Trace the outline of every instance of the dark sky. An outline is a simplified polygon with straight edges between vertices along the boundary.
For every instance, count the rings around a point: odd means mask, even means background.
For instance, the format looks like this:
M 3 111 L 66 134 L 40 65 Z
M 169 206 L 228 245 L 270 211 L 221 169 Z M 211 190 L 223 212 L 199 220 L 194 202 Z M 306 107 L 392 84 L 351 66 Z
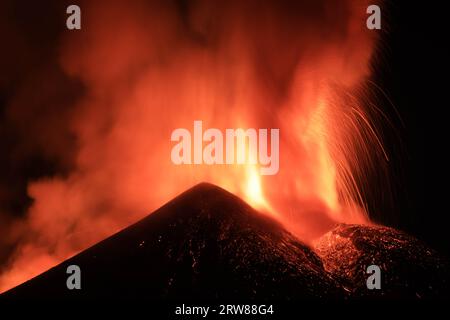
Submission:
M 10 225 L 16 218 L 24 216 L 30 203 L 26 190 L 28 181 L 57 173 L 62 175 L 70 166 L 70 156 L 62 160 L 61 155 L 69 155 L 74 146 L 74 139 L 66 132 L 67 120 L 76 96 L 82 91 L 80 84 L 68 78 L 61 69 L 58 62 L 58 43 L 59 35 L 64 25 L 66 1 L 29 2 L 30 1 L 0 1 L 0 35 L 2 43 L 0 54 L 0 218 L 0 262 L 6 258 L 14 245 L 14 241 L 8 241 L 11 230 Z
M 449 168 L 445 163 L 448 156 L 444 155 L 446 151 L 445 115 L 448 108 L 448 78 L 450 53 L 448 44 L 449 34 L 442 11 L 439 6 L 431 2 L 416 5 L 391 1 L 387 8 L 389 28 L 384 36 L 384 57 L 376 73 L 376 79 L 393 102 L 403 121 L 403 126 L 398 120 L 396 124 L 401 142 L 394 139 L 386 145 L 393 157 L 392 172 L 398 181 L 395 196 L 396 207 L 393 214 L 384 216 L 380 220 L 385 223 L 394 225 L 415 235 L 443 251 L 449 250 L 447 209 L 445 209 L 446 187 L 442 180 Z M 386 101 L 384 110 L 395 120 L 396 114 Z

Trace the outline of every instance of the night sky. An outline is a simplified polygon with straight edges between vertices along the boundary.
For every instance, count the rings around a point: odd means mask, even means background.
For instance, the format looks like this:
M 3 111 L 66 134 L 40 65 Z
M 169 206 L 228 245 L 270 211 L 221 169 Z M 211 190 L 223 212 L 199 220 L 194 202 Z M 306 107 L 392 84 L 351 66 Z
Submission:
M 448 253 L 450 242 L 446 236 L 448 232 L 447 215 L 445 207 L 446 192 L 442 180 L 446 170 L 445 141 L 445 114 L 448 107 L 447 89 L 449 65 L 448 27 L 439 6 L 433 3 L 417 5 L 407 5 L 403 2 L 388 5 L 388 18 L 389 28 L 384 36 L 383 56 L 380 67 L 376 69 L 376 80 L 382 87 L 394 104 L 403 122 L 396 121 L 400 142 L 396 138 L 386 145 L 393 156 L 392 173 L 395 177 L 394 181 L 398 183 L 395 194 L 395 205 L 388 216 L 384 214 L 380 221 L 412 233 L 436 248 Z M 398 119 L 387 101 L 383 108 L 393 119 Z

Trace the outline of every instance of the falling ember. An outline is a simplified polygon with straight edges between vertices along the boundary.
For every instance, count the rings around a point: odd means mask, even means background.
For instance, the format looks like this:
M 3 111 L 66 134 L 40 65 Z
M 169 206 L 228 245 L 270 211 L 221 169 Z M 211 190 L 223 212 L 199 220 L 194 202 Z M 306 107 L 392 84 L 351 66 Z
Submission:
M 258 210 L 269 213 L 305 242 L 310 242 L 330 229 L 335 222 L 368 222 L 365 212 L 365 198 L 357 184 L 383 149 L 364 103 L 370 93 L 361 92 L 370 76 L 371 57 L 376 44 L 376 35 L 365 27 L 367 1 L 321 1 L 285 1 L 229 1 L 225 2 L 197 1 L 181 6 L 176 1 L 113 1 L 107 5 L 86 1 L 79 4 L 83 8 L 83 29 L 77 33 L 62 33 L 60 63 L 66 75 L 83 83 L 86 92 L 77 102 L 77 108 L 70 122 L 70 133 L 76 136 L 78 145 L 73 161 L 76 167 L 66 176 L 54 176 L 31 183 L 27 190 L 34 202 L 20 228 L 23 232 L 23 242 L 0 277 L 0 292 L 24 281 L 142 217 L 197 183 L 211 182 L 241 197 Z M 170 160 L 171 148 L 170 133 L 176 128 L 188 128 L 198 118 L 211 128 L 280 128 L 280 171 L 274 176 L 261 176 L 257 167 L 250 165 L 198 165 L 176 166 Z

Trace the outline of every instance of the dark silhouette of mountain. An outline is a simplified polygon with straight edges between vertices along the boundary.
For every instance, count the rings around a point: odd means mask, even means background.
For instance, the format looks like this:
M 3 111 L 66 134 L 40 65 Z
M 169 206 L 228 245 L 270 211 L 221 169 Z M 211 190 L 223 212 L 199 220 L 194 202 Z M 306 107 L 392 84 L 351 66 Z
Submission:
M 440 298 L 449 297 L 449 265 L 448 258 L 444 257 L 417 239 L 400 231 L 385 226 L 366 226 L 341 224 L 320 238 L 315 245 L 315 250 L 321 257 L 325 267 L 341 284 L 351 292 L 351 296 L 355 298 L 411 299 L 432 298 Z M 368 277 L 367 268 L 371 265 L 378 265 L 381 271 L 381 290 L 368 290 L 366 283 Z
M 271 218 L 256 211 L 239 198 L 216 186 L 204 183 L 196 186 L 177 197 L 147 217 L 38 276 L 1 295 L 2 299 L 57 299 L 61 300 L 80 299 L 144 299 L 174 301 L 269 301 L 294 301 L 307 298 L 320 299 L 425 298 L 448 297 L 448 260 L 415 238 L 388 227 L 352 225 L 339 225 L 316 241 L 314 251 L 296 238 Z M 66 272 L 68 265 L 78 265 L 81 270 L 81 290 L 69 290 L 65 283 L 69 276 Z M 381 271 L 381 289 L 368 290 L 366 281 L 370 274 L 366 273 L 368 265 L 378 265 Z
M 295 300 L 303 298 L 334 298 L 344 296 L 344 292 L 325 270 L 319 257 L 308 247 L 295 238 L 274 220 L 256 211 L 239 198 L 220 188 L 209 184 L 199 184 L 174 199 L 142 220 L 121 231 L 42 274 L 3 294 L 3 298 L 80 299 L 108 298 L 121 299 L 170 299 L 187 301 L 196 300 L 250 299 L 267 300 Z M 81 270 L 81 290 L 70 290 L 65 286 L 68 275 L 65 271 L 69 265 L 78 265 Z

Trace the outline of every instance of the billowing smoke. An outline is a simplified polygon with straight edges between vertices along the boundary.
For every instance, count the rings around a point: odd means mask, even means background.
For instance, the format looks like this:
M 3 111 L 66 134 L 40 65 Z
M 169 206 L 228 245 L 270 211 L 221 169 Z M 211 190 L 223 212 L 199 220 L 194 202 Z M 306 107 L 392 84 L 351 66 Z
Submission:
M 277 217 L 295 233 L 307 241 L 324 232 L 336 221 L 366 222 L 363 197 L 356 182 L 369 169 L 374 149 L 383 149 L 364 106 L 367 95 L 364 88 L 370 73 L 370 63 L 377 35 L 366 27 L 368 1 L 339 0 L 297 1 L 85 1 L 78 3 L 82 11 L 82 29 L 78 31 L 65 30 L 65 4 L 54 4 L 51 11 L 56 19 L 44 28 L 49 34 L 36 36 L 49 42 L 37 42 L 30 33 L 33 29 L 0 18 L 0 29 L 9 31 L 7 41 L 14 52 L 35 57 L 17 57 L 13 54 L 1 53 L 6 68 L 17 59 L 28 63 L 17 66 L 13 63 L 6 75 L 12 84 L 1 79 L 6 98 L 2 103 L 1 133 L 11 137 L 11 142 L 2 142 L 8 150 L 7 165 L 17 166 L 14 172 L 22 174 L 12 189 L 8 187 L 15 177 L 3 178 L 0 188 L 0 231 L 3 235 L 1 252 L 7 263 L 1 272 L 0 291 L 22 282 L 142 217 L 197 182 L 209 181 L 241 196 L 255 206 Z M 172 144 L 170 137 L 174 128 L 190 128 L 196 119 L 213 128 L 280 128 L 280 171 L 276 176 L 255 177 L 253 168 L 242 166 L 175 166 L 170 159 Z M 6 12 L 20 8 L 19 4 L 7 3 Z M 14 75 L 21 72 L 28 76 L 14 79 Z M 53 25 L 60 25 L 59 31 L 50 32 Z M 11 211 L 24 212 L 19 218 Z M 14 200 L 20 204 L 21 208 L 14 208 Z

